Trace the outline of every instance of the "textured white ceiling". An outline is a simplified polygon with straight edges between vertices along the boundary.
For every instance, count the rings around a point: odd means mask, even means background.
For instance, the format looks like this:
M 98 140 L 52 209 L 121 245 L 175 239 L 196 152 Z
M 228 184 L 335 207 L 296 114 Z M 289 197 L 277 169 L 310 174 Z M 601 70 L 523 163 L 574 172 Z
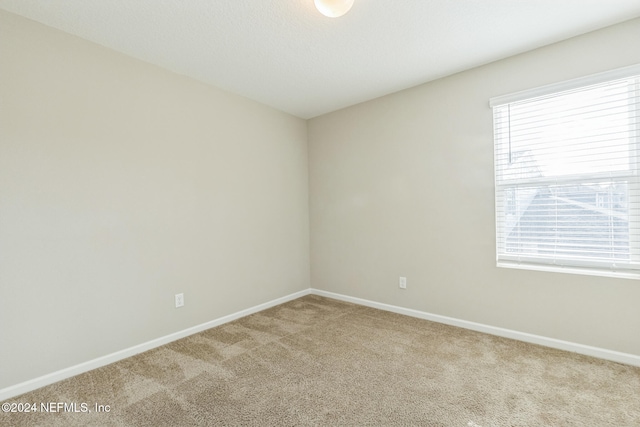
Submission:
M 303 118 L 309 118 L 590 31 L 640 16 L 640 0 L 357 0 L 349 13 L 341 18 L 326 18 L 316 11 L 312 0 L 0 0 L 0 8 L 32 19 L 132 56 L 258 101 Z

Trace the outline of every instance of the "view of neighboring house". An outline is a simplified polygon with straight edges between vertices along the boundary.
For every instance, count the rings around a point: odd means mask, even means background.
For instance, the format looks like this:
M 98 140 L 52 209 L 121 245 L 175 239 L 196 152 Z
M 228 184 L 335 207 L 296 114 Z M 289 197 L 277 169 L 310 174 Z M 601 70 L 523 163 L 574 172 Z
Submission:
M 628 186 L 626 182 L 615 181 L 589 184 L 543 184 L 536 186 L 515 186 L 505 190 L 505 211 L 508 219 L 505 232 L 506 240 L 506 251 L 516 255 L 556 255 L 579 256 L 588 259 L 610 259 L 629 260 L 629 221 L 627 213 L 628 193 Z M 512 168 L 516 171 L 519 178 L 533 179 L 543 177 L 534 155 L 529 151 L 512 154 Z M 597 238 L 585 236 L 595 234 Z

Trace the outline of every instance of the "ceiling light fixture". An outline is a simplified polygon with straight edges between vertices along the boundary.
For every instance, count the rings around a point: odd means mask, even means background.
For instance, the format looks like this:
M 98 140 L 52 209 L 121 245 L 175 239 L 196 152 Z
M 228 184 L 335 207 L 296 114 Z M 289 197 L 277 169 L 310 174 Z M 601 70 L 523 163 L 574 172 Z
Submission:
M 339 17 L 347 13 L 351 8 L 353 6 L 354 0 L 314 0 L 315 5 L 319 12 L 328 17 Z

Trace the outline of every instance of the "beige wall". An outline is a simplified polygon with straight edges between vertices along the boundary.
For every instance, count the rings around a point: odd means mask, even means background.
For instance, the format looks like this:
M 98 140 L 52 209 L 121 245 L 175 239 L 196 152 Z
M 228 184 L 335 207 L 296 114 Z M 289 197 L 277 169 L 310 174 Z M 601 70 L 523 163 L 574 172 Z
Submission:
M 0 10 L 0 389 L 229 314 L 309 287 L 594 346 L 640 355 L 639 283 L 629 280 L 495 268 L 492 129 L 489 97 L 640 62 L 640 20 L 636 20 L 310 120 L 305 121 L 136 60 Z M 186 307 L 173 309 L 173 294 L 185 292 Z M 309 279 L 309 193 L 311 213 L 311 283 Z M 398 290 L 398 275 L 408 276 L 408 290 Z
M 311 284 L 315 288 L 509 329 L 640 355 L 640 281 L 496 268 L 495 257 L 494 189 L 492 131 L 492 113 L 487 103 L 491 97 L 624 66 L 640 63 L 640 20 L 635 20 L 501 61 L 310 120 L 309 127 L 311 242 Z M 399 275 L 408 277 L 408 290 L 398 289 Z
M 0 389 L 226 315 L 309 287 L 308 188 L 306 121 L 133 59 L 0 10 Z M 185 293 L 186 305 L 180 309 L 173 308 L 173 294 Z

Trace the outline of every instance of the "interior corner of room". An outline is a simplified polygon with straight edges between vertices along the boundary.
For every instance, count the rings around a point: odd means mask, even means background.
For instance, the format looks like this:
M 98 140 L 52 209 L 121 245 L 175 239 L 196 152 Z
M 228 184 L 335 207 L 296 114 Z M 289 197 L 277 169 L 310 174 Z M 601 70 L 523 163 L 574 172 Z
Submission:
M 637 280 L 496 267 L 493 136 L 489 98 L 559 81 L 640 63 L 640 17 L 339 110 L 304 119 L 133 58 L 0 9 L 0 371 L 0 399 L 162 343 L 310 292 L 504 336 L 587 353 L 640 366 L 640 287 Z M 183 307 L 175 308 L 175 294 L 182 294 Z

